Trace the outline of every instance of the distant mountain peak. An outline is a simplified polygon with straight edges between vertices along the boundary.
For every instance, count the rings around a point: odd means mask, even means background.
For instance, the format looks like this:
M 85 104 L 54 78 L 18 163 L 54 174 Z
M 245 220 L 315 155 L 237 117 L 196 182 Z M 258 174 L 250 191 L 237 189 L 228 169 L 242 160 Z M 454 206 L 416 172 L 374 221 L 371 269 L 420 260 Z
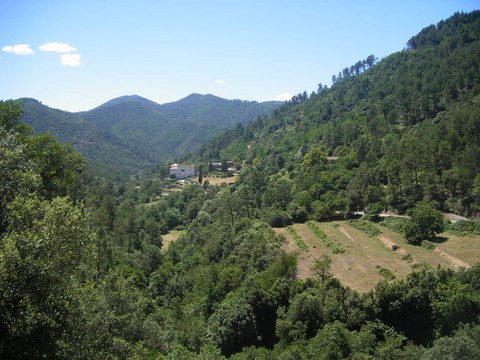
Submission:
M 154 105 L 158 106 L 159 104 L 151 100 L 145 98 L 138 95 L 124 95 L 126 96 L 121 96 L 108 101 L 94 109 L 94 110 L 107 107 L 114 106 L 125 103 L 133 102 L 137 103 L 141 103 L 145 104 Z
M 193 93 L 175 102 L 183 103 L 188 102 L 196 102 L 202 100 L 212 99 L 227 100 L 211 94 L 205 94 Z

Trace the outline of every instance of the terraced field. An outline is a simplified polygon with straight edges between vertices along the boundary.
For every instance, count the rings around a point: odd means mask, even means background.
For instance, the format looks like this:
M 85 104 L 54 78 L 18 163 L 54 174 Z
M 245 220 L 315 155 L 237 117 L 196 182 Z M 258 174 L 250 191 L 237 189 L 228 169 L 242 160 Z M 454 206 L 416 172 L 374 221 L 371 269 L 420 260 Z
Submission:
M 331 269 L 334 276 L 347 286 L 361 292 L 365 292 L 373 288 L 378 281 L 384 278 L 402 278 L 420 264 L 425 263 L 434 268 L 438 266 L 456 269 L 463 267 L 467 268 L 480 262 L 480 237 L 462 237 L 454 236 L 446 232 L 439 237 L 444 241 L 437 244 L 431 249 L 407 244 L 403 236 L 385 227 L 375 224 L 381 234 L 377 236 L 370 237 L 362 231 L 358 230 L 345 221 L 314 222 L 314 225 L 296 224 L 288 228 L 274 228 L 276 232 L 284 235 L 287 241 L 283 248 L 289 252 L 294 252 L 298 254 L 298 278 L 305 278 L 313 275 L 311 268 L 315 260 L 323 254 L 328 254 L 332 259 Z M 343 253 L 334 249 L 344 249 Z M 315 233 L 315 227 L 321 230 Z

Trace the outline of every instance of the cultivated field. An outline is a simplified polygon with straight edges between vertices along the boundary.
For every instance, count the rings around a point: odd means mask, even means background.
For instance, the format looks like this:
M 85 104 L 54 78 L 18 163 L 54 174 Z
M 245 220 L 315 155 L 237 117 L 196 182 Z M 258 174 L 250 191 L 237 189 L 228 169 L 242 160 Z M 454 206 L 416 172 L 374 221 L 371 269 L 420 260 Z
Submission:
M 442 242 L 434 244 L 432 249 L 407 244 L 403 236 L 385 227 L 374 224 L 382 232 L 378 236 L 370 237 L 362 231 L 358 230 L 343 220 L 333 222 L 315 222 L 313 226 L 317 226 L 322 234 L 321 238 L 306 224 L 295 224 L 288 228 L 274 228 L 276 232 L 284 235 L 287 240 L 284 250 L 298 253 L 298 278 L 305 278 L 313 275 L 311 268 L 315 260 L 323 254 L 328 254 L 332 260 L 331 270 L 334 276 L 347 286 L 361 292 L 365 292 L 373 288 L 378 281 L 382 279 L 402 278 L 420 264 L 425 263 L 434 268 L 438 266 L 456 269 L 463 267 L 467 268 L 480 262 L 480 237 L 462 237 L 454 236 L 446 232 L 440 235 Z

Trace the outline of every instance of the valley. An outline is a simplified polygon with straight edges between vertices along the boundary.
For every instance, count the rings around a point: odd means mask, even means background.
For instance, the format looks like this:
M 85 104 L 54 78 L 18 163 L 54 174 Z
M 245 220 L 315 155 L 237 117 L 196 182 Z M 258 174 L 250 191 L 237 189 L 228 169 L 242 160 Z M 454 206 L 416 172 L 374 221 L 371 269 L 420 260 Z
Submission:
M 88 112 L 70 113 L 49 108 L 32 99 L 0 102 L 0 359 L 150 359 L 154 360 L 199 359 L 226 360 L 276 359 L 467 360 L 480 358 L 480 67 L 480 10 L 457 13 L 426 27 L 406 41 L 406 47 L 381 59 L 371 54 L 333 75 L 331 85 L 318 84 L 316 91 L 299 93 L 283 104 L 221 99 L 212 95 L 193 94 L 174 103 L 161 105 L 136 95 L 118 97 Z M 35 50 L 25 45 L 4 47 L 5 51 L 34 55 Z M 52 42 L 46 48 L 74 52 L 75 48 Z M 82 70 L 79 53 L 66 56 Z M 216 85 L 226 85 L 226 81 L 208 79 Z
M 72 113 L 50 108 L 33 99 L 19 99 L 23 106 L 22 122 L 32 126 L 34 133 L 49 133 L 57 137 L 59 141 L 69 143 L 88 160 L 88 167 L 99 174 L 108 175 L 116 174 L 128 176 L 160 162 L 171 161 L 196 152 L 200 146 L 224 131 L 233 127 L 245 125 L 259 117 L 270 115 L 274 109 L 283 103 L 274 101 L 261 103 L 252 101 L 228 100 L 211 95 L 192 94 L 178 101 L 161 105 L 137 95 L 119 97 L 88 111 Z

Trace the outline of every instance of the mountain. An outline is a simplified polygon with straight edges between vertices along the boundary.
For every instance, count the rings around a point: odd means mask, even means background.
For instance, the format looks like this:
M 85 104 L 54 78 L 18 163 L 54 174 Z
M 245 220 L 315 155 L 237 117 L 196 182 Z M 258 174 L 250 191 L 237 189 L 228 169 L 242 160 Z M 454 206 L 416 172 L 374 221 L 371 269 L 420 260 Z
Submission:
M 129 172 L 144 168 L 154 163 L 176 158 L 195 151 L 210 138 L 238 124 L 246 124 L 259 116 L 267 116 L 282 103 L 276 102 L 259 103 L 250 101 L 227 100 L 211 95 L 193 94 L 176 102 L 162 105 L 136 95 L 120 97 L 109 101 L 89 111 L 72 113 L 50 108 L 33 99 L 20 99 L 24 104 L 24 111 L 22 121 L 32 126 L 35 133 L 49 132 L 58 137 L 59 141 L 72 143 L 75 149 L 84 155 L 92 165 L 121 172 Z
M 402 213 L 412 208 L 419 201 L 431 202 L 440 210 L 470 216 L 480 215 L 480 10 L 468 14 L 458 13 L 448 19 L 427 27 L 407 42 L 406 48 L 379 61 L 372 55 L 333 76 L 334 83 L 331 87 L 321 86 L 313 95 L 299 94 L 275 111 L 272 117 L 258 119 L 243 127 L 236 127 L 202 146 L 197 161 L 218 157 L 243 161 L 244 171 L 259 179 L 267 179 L 262 183 L 248 183 L 255 193 L 250 196 L 266 200 L 262 205 L 266 217 L 292 219 L 301 208 L 316 219 L 324 219 L 340 214 L 347 215 L 372 205 Z M 325 155 L 338 157 L 338 161 L 327 163 Z M 267 210 L 271 206 L 271 215 Z
M 129 103 L 142 103 L 148 106 L 149 105 L 154 106 L 158 106 L 159 104 L 150 100 L 137 95 L 125 95 L 127 96 L 123 96 L 110 100 L 94 109 L 92 110 L 96 110 L 101 108 L 105 108 L 110 106 L 114 106 L 119 104 L 131 102 Z

